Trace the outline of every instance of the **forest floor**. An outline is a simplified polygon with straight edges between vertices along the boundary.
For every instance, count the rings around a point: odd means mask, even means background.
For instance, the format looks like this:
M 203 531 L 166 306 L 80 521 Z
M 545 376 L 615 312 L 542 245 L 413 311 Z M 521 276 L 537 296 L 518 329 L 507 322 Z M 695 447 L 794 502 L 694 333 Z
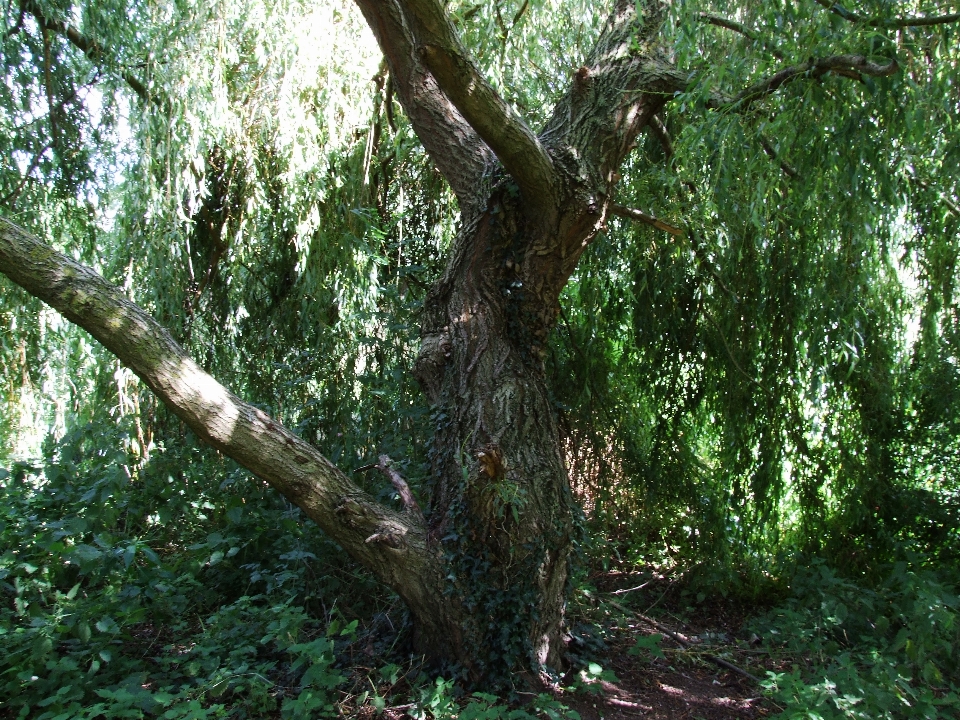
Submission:
M 767 608 L 719 597 L 694 599 L 684 592 L 680 583 L 650 573 L 611 573 L 591 577 L 592 589 L 580 592 L 580 602 L 572 602 L 570 615 L 575 639 L 572 648 L 582 671 L 571 671 L 559 684 L 566 689 L 554 692 L 557 700 L 585 720 L 622 720 L 638 718 L 673 720 L 752 720 L 776 715 L 780 708 L 763 696 L 759 681 L 770 670 L 781 672 L 792 662 L 789 657 L 772 655 L 759 647 L 760 639 L 744 628 L 746 621 Z M 404 706 L 388 708 L 378 717 L 393 720 L 409 717 Z M 375 720 L 371 707 L 358 716 Z M 644 646 L 637 651 L 638 638 Z
M 593 578 L 599 596 L 591 614 L 604 636 L 603 646 L 595 655 L 595 662 L 616 677 L 615 681 L 600 679 L 583 684 L 588 692 L 564 693 L 560 700 L 586 720 L 617 720 L 631 718 L 710 720 L 747 720 L 775 715 L 779 709 L 763 695 L 757 679 L 764 678 L 767 670 L 782 671 L 787 661 L 757 648 L 760 639 L 743 629 L 746 620 L 764 608 L 743 605 L 720 597 L 697 600 L 684 596 L 678 585 L 669 579 L 610 572 Z M 638 638 L 645 638 L 660 650 L 635 649 Z M 656 643 L 656 634 L 663 637 Z

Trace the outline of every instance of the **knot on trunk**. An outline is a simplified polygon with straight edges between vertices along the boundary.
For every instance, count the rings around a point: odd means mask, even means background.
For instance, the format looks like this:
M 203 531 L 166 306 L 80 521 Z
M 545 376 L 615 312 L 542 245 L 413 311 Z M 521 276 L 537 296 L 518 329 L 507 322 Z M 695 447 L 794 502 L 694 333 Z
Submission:
M 348 497 L 343 497 L 335 507 L 335 513 L 342 522 L 349 527 L 355 527 L 366 515 L 364 507 L 360 503 L 353 499 Z
M 450 357 L 452 350 L 452 344 L 449 334 L 449 327 L 445 326 L 437 332 L 423 333 L 421 340 L 421 348 L 414 367 L 414 374 L 431 404 L 437 404 L 439 400 L 445 365 Z
M 380 528 L 377 532 L 365 539 L 365 544 L 379 543 L 391 548 L 399 550 L 406 547 L 406 542 L 402 534 L 392 529 L 386 528 Z

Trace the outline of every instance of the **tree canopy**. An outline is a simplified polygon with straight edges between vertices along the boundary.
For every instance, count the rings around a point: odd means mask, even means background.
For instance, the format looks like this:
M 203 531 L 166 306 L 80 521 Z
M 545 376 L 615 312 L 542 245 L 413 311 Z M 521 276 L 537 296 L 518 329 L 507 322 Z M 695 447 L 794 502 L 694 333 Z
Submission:
M 438 475 L 492 478 L 490 510 L 509 535 L 522 525 L 525 485 L 506 483 L 494 441 L 475 438 L 449 412 L 417 371 L 439 293 L 475 218 L 522 233 L 511 207 L 545 213 L 544 175 L 566 173 L 594 227 L 554 278 L 559 307 L 544 308 L 547 337 L 521 335 L 543 372 L 561 455 L 581 517 L 565 537 L 582 567 L 611 560 L 689 568 L 699 582 L 755 591 L 793 571 L 792 558 L 822 553 L 840 572 L 868 578 L 908 551 L 947 565 L 958 549 L 960 441 L 960 332 L 956 270 L 960 241 L 960 60 L 957 7 L 906 2 L 617 3 L 547 0 L 397 3 L 399 22 L 378 2 L 255 0 L 227 3 L 22 1 L 5 9 L 0 117 L 0 214 L 121 288 L 113 295 L 146 309 L 196 363 L 247 402 L 242 413 L 290 428 L 288 442 L 333 464 L 399 523 L 411 512 L 403 487 L 433 516 L 459 512 Z M 292 512 L 248 474 L 205 448 L 115 357 L 29 294 L 0 276 L 0 458 L 8 494 L 33 477 L 32 504 L 53 509 L 58 492 L 77 521 L 57 542 L 75 570 L 51 581 L 64 592 L 89 571 L 78 548 L 138 548 L 159 552 L 157 543 L 210 544 L 228 585 L 267 583 L 259 565 L 272 552 L 235 527 L 239 560 L 230 560 L 202 527 L 205 504 L 226 528 L 251 514 Z M 435 535 L 451 554 L 472 525 L 424 524 L 424 545 Z M 296 475 L 273 457 L 255 455 L 243 464 L 260 477 Z M 496 286 L 525 309 L 531 283 L 520 274 Z M 604 55 L 619 13 L 630 13 L 628 43 Z M 86 475 L 80 497 L 102 499 L 102 517 L 58 484 Z M 8 585 L 21 561 L 11 546 L 0 559 Z M 146 491 L 127 511 L 113 503 L 136 486 Z M 384 476 L 384 454 L 406 479 L 392 485 Z M 496 547 L 472 557 L 493 563 Z

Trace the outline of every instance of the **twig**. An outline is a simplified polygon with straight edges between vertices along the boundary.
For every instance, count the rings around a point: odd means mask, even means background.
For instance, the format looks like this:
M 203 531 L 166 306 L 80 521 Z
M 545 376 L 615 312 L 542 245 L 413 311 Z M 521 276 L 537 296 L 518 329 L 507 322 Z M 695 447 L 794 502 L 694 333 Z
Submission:
M 703 21 L 721 28 L 727 29 L 742 35 L 751 40 L 756 40 L 756 35 L 743 24 L 731 19 L 705 12 L 701 12 L 698 17 Z
M 697 232 L 690 230 L 691 249 L 700 263 L 704 265 L 722 290 L 728 294 L 735 303 L 739 303 L 739 298 L 725 283 L 716 268 L 702 252 L 702 241 Z
M 794 180 L 799 177 L 798 171 L 779 157 L 776 151 L 765 137 L 760 136 L 759 141 L 764 151 L 773 161 L 778 163 L 785 174 Z
M 668 584 L 667 588 L 661 594 L 654 603 L 647 608 L 645 612 L 648 612 L 658 605 L 669 591 L 671 589 L 671 585 Z
M 774 57 L 780 60 L 784 59 L 783 53 L 774 47 L 772 47 L 765 41 L 758 39 L 757 35 L 743 24 L 728 18 L 702 11 L 699 15 L 699 19 L 709 24 L 726 29 L 739 34 L 755 42 L 760 42 L 769 53 Z
M 405 509 L 418 517 L 423 522 L 424 516 L 409 486 L 403 478 L 392 466 L 392 461 L 387 454 L 381 454 L 378 459 L 378 463 L 366 465 L 357 469 L 357 472 L 375 469 L 380 471 L 386 475 L 398 492 Z
M 676 236 L 682 236 L 683 232 L 680 228 L 670 225 L 649 214 L 637 209 L 628 208 L 624 206 L 613 203 L 610 207 L 610 213 L 617 216 L 641 222 L 647 224 Z
M 770 391 L 757 380 L 744 370 L 734 356 L 730 347 L 725 337 L 723 332 L 708 312 L 704 315 L 717 332 L 726 351 L 729 358 L 738 372 L 746 379 L 757 386 L 760 390 L 769 395 Z
M 17 199 L 24 188 L 34 170 L 36 169 L 44 153 L 52 147 L 52 140 L 47 142 L 44 146 L 34 157 L 26 172 L 17 186 L 7 195 L 3 199 L 0 204 L 11 206 Z
M 960 207 L 949 198 L 945 192 L 940 192 L 939 197 L 941 200 L 952 213 L 960 217 Z M 931 186 L 926 181 L 918 180 L 919 185 L 926 190 L 930 190 Z M 935 188 L 933 192 L 937 192 Z
M 727 287 L 719 273 L 708 260 L 701 254 L 700 241 L 696 233 L 692 230 L 687 234 L 681 230 L 662 221 L 653 216 L 636 209 L 632 209 L 614 203 L 610 208 L 610 214 L 645 223 L 667 232 L 682 239 L 688 240 L 690 247 L 699 263 L 705 266 L 723 291 L 730 295 L 735 302 L 739 302 L 738 297 Z
M 638 586 L 631 588 L 613 591 L 609 594 L 616 595 L 621 595 L 645 588 L 653 582 L 655 581 L 652 579 Z

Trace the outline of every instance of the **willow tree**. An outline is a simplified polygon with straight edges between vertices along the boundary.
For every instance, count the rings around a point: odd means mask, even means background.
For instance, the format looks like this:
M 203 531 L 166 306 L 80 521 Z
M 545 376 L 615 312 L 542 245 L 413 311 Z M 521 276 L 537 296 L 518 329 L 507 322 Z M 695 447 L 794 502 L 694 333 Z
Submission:
M 916 39 L 959 20 L 956 15 L 893 15 L 886 4 L 873 16 L 824 2 L 756 11 L 729 7 L 726 14 L 688 9 L 669 11 L 658 1 L 615 0 L 582 61 L 553 78 L 553 105 L 538 128 L 527 122 L 540 116 L 534 107 L 520 113 L 497 89 L 458 31 L 479 7 L 452 11 L 436 0 L 356 1 L 384 56 L 391 86 L 417 137 L 459 204 L 459 220 L 443 271 L 427 294 L 421 316 L 420 351 L 412 369 L 433 412 L 430 496 L 423 508 L 385 456 L 378 464 L 404 500 L 400 511 L 378 503 L 315 448 L 268 415 L 229 392 L 187 355 L 164 328 L 101 277 L 5 220 L 0 227 L 0 271 L 89 332 L 141 378 L 195 433 L 282 492 L 361 564 L 404 599 L 413 620 L 415 649 L 435 660 L 457 663 L 476 681 L 522 666 L 537 673 L 563 666 L 564 607 L 571 553 L 576 540 L 576 512 L 544 362 L 560 312 L 560 297 L 591 244 L 621 219 L 648 227 L 661 247 L 688 248 L 721 294 L 733 295 L 721 275 L 735 276 L 736 267 L 715 269 L 703 244 L 737 232 L 717 205 L 725 200 L 681 175 L 650 188 L 648 143 L 660 148 L 658 162 L 673 155 L 671 134 L 690 138 L 686 122 L 711 127 L 752 127 L 753 146 L 733 146 L 786 181 L 798 176 L 778 113 L 793 119 L 818 116 L 817 98 L 831 108 L 830 122 L 869 122 L 861 96 L 880 91 L 889 97 L 941 74 L 936 58 L 944 44 Z M 135 64 L 115 60 L 135 54 L 134 47 L 110 47 L 54 10 L 25 0 L 16 30 L 39 32 L 47 48 L 53 35 L 132 89 L 145 111 L 163 115 L 165 88 L 138 80 Z M 784 187 L 757 190 L 754 203 L 736 211 L 753 215 L 752 232 L 762 236 Z M 702 147 L 703 175 L 736 174 L 739 161 L 714 147 Z M 199 225 L 213 212 L 230 214 L 230 197 L 224 197 L 192 218 Z M 646 178 L 645 207 L 624 202 L 638 194 L 630 178 Z M 750 378 L 727 347 L 727 376 Z M 504 38 L 510 29 L 498 3 L 495 14 Z M 831 177 L 828 191 L 843 194 L 843 178 Z M 698 60 L 695 42 L 710 33 L 702 59 Z M 524 17 L 526 1 L 512 14 L 514 25 Z M 816 215 L 814 192 L 801 201 Z M 731 198 L 753 192 L 730 185 Z M 770 242 L 790 242 L 771 230 Z M 804 88 L 824 88 L 815 99 Z M 803 224 L 795 213 L 783 222 Z

